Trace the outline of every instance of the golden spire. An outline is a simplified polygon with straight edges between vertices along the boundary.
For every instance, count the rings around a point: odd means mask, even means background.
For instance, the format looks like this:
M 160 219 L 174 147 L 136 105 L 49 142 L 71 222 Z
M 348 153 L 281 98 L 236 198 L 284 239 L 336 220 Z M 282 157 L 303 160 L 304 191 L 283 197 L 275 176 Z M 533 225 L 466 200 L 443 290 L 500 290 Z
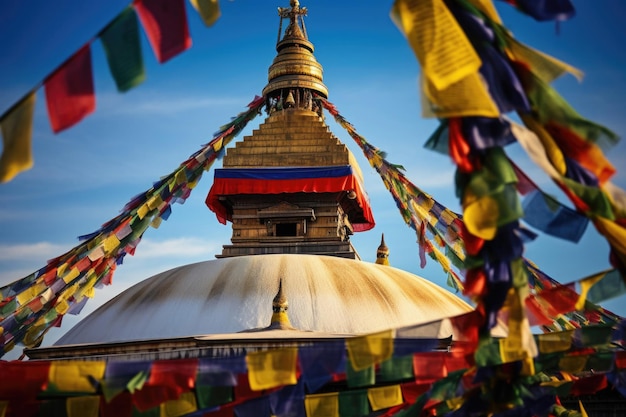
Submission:
M 388 258 L 389 254 L 389 250 L 385 243 L 384 238 L 384 233 L 383 233 L 381 238 L 381 242 L 377 250 L 377 253 L 376 264 L 385 265 L 389 265 L 389 261 Z
M 263 90 L 263 96 L 267 99 L 272 99 L 276 100 L 285 99 L 290 90 L 295 90 L 296 97 L 304 97 L 313 93 L 318 94 L 326 98 L 328 94 L 327 87 L 323 84 L 322 67 L 316 60 L 313 54 L 314 49 L 313 44 L 309 42 L 303 18 L 307 15 L 307 7 L 300 7 L 298 0 L 290 0 L 290 8 L 278 8 L 280 22 L 276 49 L 278 53 L 268 71 L 268 84 Z M 284 19 L 289 19 L 289 23 L 283 34 L 282 27 Z
M 280 278 L 278 291 L 272 302 L 272 310 L 273 312 L 269 329 L 293 329 L 290 322 L 287 312 L 288 308 L 288 301 L 282 290 L 282 278 Z

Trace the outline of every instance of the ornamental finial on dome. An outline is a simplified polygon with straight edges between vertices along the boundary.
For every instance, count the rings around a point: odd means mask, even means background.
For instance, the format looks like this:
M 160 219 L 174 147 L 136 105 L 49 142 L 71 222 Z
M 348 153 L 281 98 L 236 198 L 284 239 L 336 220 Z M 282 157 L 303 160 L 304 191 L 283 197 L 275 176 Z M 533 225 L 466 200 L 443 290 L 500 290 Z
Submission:
M 269 329 L 293 329 L 290 322 L 287 312 L 288 308 L 288 301 L 286 297 L 283 292 L 282 285 L 282 278 L 280 278 L 278 291 L 273 300 L 272 305 L 272 310 L 273 312 Z
M 389 254 L 389 250 L 385 243 L 384 238 L 384 232 L 381 237 L 381 242 L 377 250 L 377 253 L 376 264 L 385 265 L 389 265 L 389 261 L 388 258 Z
M 291 0 L 288 8 L 278 7 L 278 13 L 280 20 L 276 48 L 278 53 L 268 71 L 268 84 L 263 90 L 263 95 L 266 99 L 279 100 L 285 98 L 290 90 L 294 90 L 295 97 L 304 97 L 308 94 L 320 95 L 324 98 L 328 97 L 328 90 L 323 81 L 323 69 L 314 56 L 314 46 L 308 39 L 304 18 L 308 12 L 307 7 L 301 7 L 299 1 Z M 289 19 L 289 22 L 283 33 L 283 19 Z

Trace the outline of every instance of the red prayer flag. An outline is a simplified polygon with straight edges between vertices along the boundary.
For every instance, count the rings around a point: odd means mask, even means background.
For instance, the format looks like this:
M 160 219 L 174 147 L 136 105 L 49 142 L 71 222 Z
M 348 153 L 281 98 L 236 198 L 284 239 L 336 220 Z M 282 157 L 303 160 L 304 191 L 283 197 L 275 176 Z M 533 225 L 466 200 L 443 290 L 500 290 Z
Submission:
M 189 33 L 184 0 L 135 0 L 133 4 L 159 63 L 163 63 L 191 47 L 192 41 Z
M 160 360 L 154 361 L 151 367 L 150 377 L 148 381 L 148 386 L 163 386 L 174 389 L 179 395 L 183 392 L 188 391 L 195 386 L 195 381 L 198 364 L 198 359 L 186 359 L 182 360 Z
M 45 82 L 46 103 L 52 130 L 56 133 L 72 126 L 94 111 L 95 107 L 95 99 L 90 48 L 90 44 L 86 44 L 75 54 L 51 75 Z

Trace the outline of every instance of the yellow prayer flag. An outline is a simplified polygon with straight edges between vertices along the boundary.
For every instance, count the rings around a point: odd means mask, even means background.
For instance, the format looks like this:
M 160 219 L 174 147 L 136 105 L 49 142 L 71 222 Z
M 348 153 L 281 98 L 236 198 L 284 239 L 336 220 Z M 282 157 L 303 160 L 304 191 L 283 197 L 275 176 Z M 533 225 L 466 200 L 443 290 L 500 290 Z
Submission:
M 444 118 L 478 116 L 497 118 L 500 114 L 499 110 L 488 91 L 487 85 L 480 74 L 476 73 L 468 76 L 452 84 L 444 89 L 438 90 L 434 86 L 430 81 L 424 78 L 421 85 L 428 109 L 423 111 L 423 116 L 427 117 L 432 114 L 439 118 Z
M 14 106 L 0 121 L 0 130 L 2 133 L 3 144 L 2 153 L 0 157 L 0 182 L 8 182 L 21 172 L 30 169 L 33 165 L 31 145 L 32 139 L 32 130 L 35 100 L 35 93 L 31 92 L 21 101 Z
M 142 204 L 137 210 L 137 214 L 139 218 L 139 219 L 143 219 L 149 212 L 150 211 L 147 204 Z
M 569 350 L 571 346 L 571 342 L 574 330 L 566 330 L 568 331 L 540 334 L 537 336 L 539 347 L 539 351 L 542 353 L 551 353 L 564 351 Z
M 402 391 L 400 385 L 392 385 L 388 386 L 368 389 L 367 393 L 370 404 L 373 411 L 392 407 L 403 403 Z
M 339 417 L 339 404 L 338 393 L 331 393 L 312 395 L 307 395 L 305 398 L 305 408 L 307 417 Z
M 599 281 L 606 275 L 606 271 L 602 272 L 590 277 L 588 277 L 580 281 L 581 290 L 579 298 L 575 306 L 576 310 L 582 310 L 585 304 L 587 295 L 592 286 Z
M 111 253 L 119 246 L 120 242 L 120 241 L 115 234 L 111 234 L 104 240 L 103 245 L 103 247 L 106 254 L 110 254 Z
M 159 207 L 163 201 L 158 193 L 154 195 L 146 202 L 146 203 L 149 209 L 153 210 Z
M 49 381 L 55 385 L 56 389 L 60 391 L 73 392 L 95 393 L 96 389 L 88 377 L 91 377 L 97 381 L 103 378 L 106 366 L 106 362 L 102 361 L 70 361 L 56 362 L 51 363 L 49 371 Z
M 248 367 L 248 376 L 251 389 L 257 391 L 276 387 L 284 385 L 293 385 L 297 383 L 296 368 L 298 348 L 284 348 L 265 351 L 247 353 L 246 360 Z
M 39 294 L 44 292 L 46 288 L 45 283 L 41 283 L 39 284 L 35 284 L 25 289 L 16 295 L 17 300 L 20 305 L 24 305 L 39 295 Z
M 211 26 L 217 21 L 221 14 L 219 6 L 218 0 L 190 0 L 190 2 L 199 14 L 207 27 Z
M 568 356 L 562 357 L 559 361 L 559 370 L 569 373 L 574 374 L 578 373 L 583 371 L 588 359 L 588 355 L 574 355 L 572 356 Z
M 373 365 L 384 361 L 390 358 L 393 353 L 393 330 L 388 330 L 382 332 L 346 339 L 346 345 L 350 361 L 352 366 L 355 371 L 360 371 L 368 368 Z
M 160 217 L 156 217 L 152 220 L 151 225 L 151 227 L 155 228 L 153 229 L 158 229 L 162 222 L 162 218 Z
M 506 53 L 512 61 L 519 61 L 528 64 L 531 68 L 533 73 L 546 83 L 551 82 L 566 72 L 571 74 L 580 82 L 585 75 L 582 71 L 570 65 L 544 53 L 527 46 L 519 42 L 507 31 L 503 31 L 507 39 Z
M 72 267 L 70 271 L 62 277 L 63 281 L 68 284 L 71 282 L 80 275 L 80 271 L 77 268 L 73 267 Z
M 221 138 L 213 144 L 212 147 L 215 152 L 219 152 L 222 149 L 223 145 L 223 138 Z
M 396 0 L 391 11 L 392 20 L 404 34 L 423 68 L 425 77 L 432 82 L 436 90 L 442 90 L 472 74 L 477 74 L 482 63 L 463 30 L 442 0 Z
M 466 191 L 466 196 L 469 201 L 464 207 L 463 218 L 468 231 L 473 235 L 485 240 L 492 240 L 496 234 L 500 215 L 498 202 L 489 196 L 484 196 L 478 199 L 472 198 Z
M 197 405 L 195 395 L 193 392 L 186 392 L 181 394 L 177 400 L 170 400 L 160 405 L 160 417 L 177 417 L 185 415 L 197 411 Z
M 6 412 L 8 408 L 9 402 L 7 401 L 0 401 L 0 417 L 4 417 L 6 416 Z
M 623 254 L 626 254 L 626 228 L 608 219 L 601 217 L 594 217 L 593 220 L 594 224 L 598 230 L 609 242 L 616 250 Z
M 54 307 L 56 312 L 59 314 L 57 315 L 62 315 L 66 314 L 69 309 L 69 303 L 64 299 L 60 299 L 56 304 Z
M 99 411 L 100 396 L 81 396 L 79 397 L 72 397 L 68 398 L 66 403 L 67 415 L 69 417 L 98 417 Z

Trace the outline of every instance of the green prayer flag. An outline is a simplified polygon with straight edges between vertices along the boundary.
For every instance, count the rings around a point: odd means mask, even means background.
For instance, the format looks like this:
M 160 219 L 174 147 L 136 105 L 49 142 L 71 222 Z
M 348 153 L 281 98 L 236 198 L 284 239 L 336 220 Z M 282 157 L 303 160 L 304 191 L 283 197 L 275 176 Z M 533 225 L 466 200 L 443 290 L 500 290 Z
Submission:
M 217 386 L 197 385 L 195 389 L 196 391 L 196 397 L 199 409 L 211 408 L 217 406 L 233 401 L 233 388 L 229 386 Z
M 411 378 L 414 376 L 413 371 L 413 358 L 411 354 L 407 356 L 393 357 L 380 363 L 379 374 L 377 380 L 381 382 L 393 382 Z
M 616 144 L 620 138 L 613 132 L 607 128 L 584 118 L 573 109 L 566 100 L 559 95 L 554 88 L 537 77 L 533 77 L 533 82 L 532 87 L 527 93 L 529 100 L 541 123 L 546 124 L 552 122 L 565 126 L 573 131 L 579 136 L 589 142 L 595 143 L 603 149 Z
M 359 390 L 355 391 L 349 391 L 339 392 L 338 398 L 339 406 L 339 417 L 359 417 L 368 415 L 370 413 L 369 406 L 369 401 L 367 395 L 367 390 Z
M 108 26 L 104 30 L 100 36 L 111 73 L 120 92 L 125 92 L 138 85 L 145 80 L 145 72 L 143 63 L 139 33 L 139 26 L 136 14 L 132 7 L 128 7 Z
M 614 269 L 607 272 L 603 278 L 592 286 L 587 295 L 587 301 L 594 303 L 599 303 L 626 293 L 626 284 L 618 270 Z
M 581 334 L 581 338 L 580 342 L 582 346 L 587 347 L 602 345 L 606 345 L 611 343 L 613 329 L 613 325 L 594 325 L 592 326 L 586 326 L 578 330 Z
M 136 390 L 140 390 L 148 379 L 148 374 L 144 371 L 140 371 L 127 383 L 126 387 L 131 394 Z
M 355 371 L 352 366 L 349 360 L 346 365 L 346 377 L 347 383 L 350 388 L 367 386 L 374 385 L 375 381 L 375 372 L 374 365 L 360 371 Z

